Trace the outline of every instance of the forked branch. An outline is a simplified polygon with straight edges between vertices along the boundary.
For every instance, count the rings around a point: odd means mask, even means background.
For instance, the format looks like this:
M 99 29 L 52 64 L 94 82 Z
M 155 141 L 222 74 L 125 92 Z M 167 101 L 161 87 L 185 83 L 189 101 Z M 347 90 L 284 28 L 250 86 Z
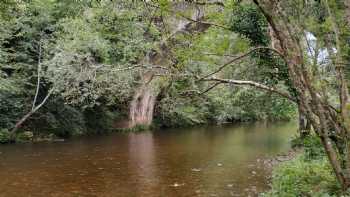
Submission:
M 247 52 L 240 55 L 228 61 L 222 65 L 216 70 L 204 76 L 199 78 L 199 80 L 201 80 L 218 73 L 228 66 L 235 62 L 236 62 L 248 56 L 254 52 L 258 50 L 265 49 L 273 51 L 273 52 L 278 54 L 279 56 L 283 57 L 281 53 L 278 51 L 272 48 L 268 47 L 255 47 Z

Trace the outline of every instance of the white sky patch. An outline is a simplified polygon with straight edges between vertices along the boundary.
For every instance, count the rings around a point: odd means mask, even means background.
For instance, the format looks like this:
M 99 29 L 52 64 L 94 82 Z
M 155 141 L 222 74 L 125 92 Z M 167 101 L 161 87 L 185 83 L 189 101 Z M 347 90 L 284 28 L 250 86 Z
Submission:
M 322 66 L 329 63 L 329 54 L 327 49 L 325 48 L 318 48 L 317 50 L 317 38 L 312 33 L 308 32 L 306 32 L 307 46 L 307 53 L 310 59 L 310 60 L 315 58 L 316 52 L 318 52 L 317 57 L 317 64 L 320 66 Z M 336 53 L 336 49 L 334 47 L 333 49 L 334 51 L 332 52 Z

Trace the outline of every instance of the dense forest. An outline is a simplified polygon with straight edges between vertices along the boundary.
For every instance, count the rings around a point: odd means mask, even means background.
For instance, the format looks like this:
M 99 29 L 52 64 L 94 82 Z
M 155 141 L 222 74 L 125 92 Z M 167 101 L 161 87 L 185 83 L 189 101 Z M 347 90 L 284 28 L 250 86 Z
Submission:
M 316 144 L 319 157 L 306 161 L 298 157 L 296 162 L 309 162 L 307 166 L 318 165 L 336 185 L 330 190 L 334 193 L 347 191 L 350 186 L 350 122 L 348 82 L 349 78 L 350 42 L 350 0 L 209 0 L 205 1 L 195 0 L 174 1 L 162 0 L 2 0 L 0 4 L 0 139 L 2 143 L 63 138 L 87 134 L 103 133 L 119 130 L 140 130 L 148 128 L 183 127 L 205 124 L 220 124 L 236 122 L 291 120 L 297 119 L 299 123 L 299 137 L 296 144 L 307 144 L 305 153 L 314 153 Z M 285 196 L 289 193 L 279 193 L 277 182 L 272 188 L 277 190 L 265 195 Z M 281 167 L 279 174 L 289 171 Z M 300 192 L 297 196 L 311 196 Z M 300 167 L 299 174 L 306 167 Z
M 272 93 L 256 90 L 252 87 L 241 88 L 234 85 L 220 85 L 224 83 L 207 77 L 215 72 L 224 79 L 254 80 L 263 84 L 288 89 L 288 78 L 286 69 L 281 60 L 273 53 L 263 48 L 269 46 L 268 26 L 262 15 L 253 5 L 232 3 L 225 7 L 221 5 L 204 5 L 187 2 L 173 4 L 166 1 L 154 2 L 128 1 L 5 1 L 1 10 L 1 129 L 19 133 L 26 131 L 33 132 L 35 136 L 53 134 L 59 137 L 67 137 L 92 132 L 104 132 L 116 128 L 130 128 L 138 125 L 168 127 L 255 120 L 288 120 L 295 115 L 295 106 L 286 99 Z M 257 48 L 246 55 L 242 54 L 251 48 Z M 226 66 L 216 71 L 222 63 Z M 248 17 L 248 21 L 242 21 Z M 213 20 L 213 26 L 209 20 Z

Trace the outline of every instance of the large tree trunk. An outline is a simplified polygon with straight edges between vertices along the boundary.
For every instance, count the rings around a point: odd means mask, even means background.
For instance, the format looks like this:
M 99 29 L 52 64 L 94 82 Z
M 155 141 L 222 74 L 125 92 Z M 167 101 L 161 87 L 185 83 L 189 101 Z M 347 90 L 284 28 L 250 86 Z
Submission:
M 311 125 L 309 121 L 307 119 L 305 113 L 305 111 L 298 100 L 297 101 L 296 103 L 298 107 L 298 119 L 299 125 L 298 129 L 299 137 L 303 138 L 307 136 L 311 133 Z M 268 27 L 269 34 L 271 41 L 271 48 L 272 48 L 281 53 L 283 53 L 283 51 L 281 47 L 281 44 L 278 38 L 271 25 L 269 25 Z
M 308 121 L 304 111 L 301 106 L 298 106 L 298 115 L 299 125 L 298 132 L 299 130 L 299 135 L 302 139 L 303 138 L 310 135 L 311 133 L 311 125 L 309 121 Z
M 158 65 L 164 68 L 168 67 L 169 68 L 175 64 L 173 55 L 171 49 L 173 45 L 177 44 L 176 36 L 180 34 L 190 34 L 195 32 L 198 33 L 205 32 L 211 25 L 206 23 L 201 23 L 201 21 L 204 17 L 203 5 L 196 5 L 189 2 L 178 2 L 173 4 L 172 8 L 178 12 L 188 11 L 194 14 L 188 18 L 184 16 L 180 17 L 175 14 L 170 20 L 172 24 L 171 35 L 160 41 L 156 48 L 157 48 L 148 53 L 141 63 L 147 65 Z M 137 125 L 145 125 L 147 126 L 151 125 L 153 118 L 153 113 L 156 103 L 156 98 L 159 92 L 159 84 L 154 76 L 158 73 L 165 70 L 158 70 L 146 71 L 141 74 L 141 85 L 136 90 L 129 107 L 129 127 L 133 127 Z
M 138 90 L 138 92 L 135 96 L 130 105 L 130 123 L 129 127 L 133 127 L 137 125 L 149 125 L 152 123 L 153 117 L 153 113 L 155 102 L 155 96 L 151 90 L 149 88 L 145 87 L 140 90 Z
M 152 80 L 152 76 L 147 77 L 149 82 L 143 83 L 137 90 L 135 94 L 133 99 L 130 104 L 129 119 L 130 121 L 128 126 L 130 127 L 134 127 L 138 125 L 151 125 L 153 118 L 153 114 L 155 103 L 156 98 L 156 94 L 150 84 L 150 80 Z M 146 74 L 144 75 L 147 76 Z
M 350 27 L 350 0 L 344 0 L 345 7 L 346 21 L 348 26 Z
M 298 103 L 303 110 L 306 117 L 320 138 L 326 153 L 337 179 L 344 190 L 348 189 L 350 185 L 349 169 L 350 161 L 348 156 L 349 152 L 349 146 L 345 145 L 349 142 L 348 130 L 349 132 L 348 124 L 345 123 L 348 116 L 344 108 L 347 104 L 348 93 L 345 80 L 342 76 L 342 70 L 338 70 L 339 76 L 338 80 L 341 85 L 339 92 L 339 98 L 341 106 L 339 112 L 329 105 L 326 98 L 314 87 L 313 80 L 321 80 L 319 79 L 311 78 L 312 74 L 305 63 L 304 50 L 300 35 L 304 35 L 304 30 L 299 28 L 298 24 L 294 24 L 293 21 L 289 20 L 288 15 L 282 10 L 283 6 L 279 5 L 284 1 L 270 0 L 253 0 L 256 5 L 260 8 L 277 37 L 282 51 L 283 56 L 288 66 L 289 77 L 292 81 L 293 86 L 297 92 Z M 343 142 L 344 146 L 339 146 L 339 142 Z

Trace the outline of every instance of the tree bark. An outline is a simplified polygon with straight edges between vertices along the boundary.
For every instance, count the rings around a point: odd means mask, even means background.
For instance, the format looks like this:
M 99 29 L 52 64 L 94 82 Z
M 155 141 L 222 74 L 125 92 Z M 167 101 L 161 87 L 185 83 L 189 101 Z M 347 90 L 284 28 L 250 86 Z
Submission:
M 29 118 L 44 105 L 49 98 L 53 91 L 52 89 L 51 89 L 41 103 L 35 107 L 31 109 L 32 110 L 25 115 L 16 123 L 14 127 L 11 131 L 10 133 L 12 141 L 14 139 L 17 131 L 23 124 Z
M 53 91 L 53 89 L 49 90 L 49 91 L 43 100 L 40 104 L 36 106 L 37 100 L 39 94 L 41 77 L 41 67 L 42 49 L 42 45 L 40 41 L 39 43 L 38 61 L 37 76 L 37 82 L 35 95 L 33 101 L 31 110 L 18 121 L 13 128 L 10 133 L 10 137 L 13 141 L 14 140 L 17 130 L 23 125 L 25 121 L 29 118 L 38 110 L 44 105 L 52 93 Z
M 155 48 L 159 48 L 151 51 L 140 63 L 144 65 L 151 65 L 166 68 L 170 68 L 174 63 L 174 59 L 172 56 L 171 47 L 178 42 L 175 38 L 178 34 L 190 34 L 194 32 L 199 33 L 204 32 L 211 26 L 217 24 L 212 24 L 202 21 L 204 18 L 204 13 L 202 9 L 197 7 L 202 5 L 196 5 L 197 8 L 192 17 L 186 17 L 182 16 L 181 20 L 178 20 L 173 29 L 172 33 L 167 37 L 158 43 Z M 133 127 L 137 125 L 144 125 L 148 126 L 152 123 L 153 117 L 153 113 L 159 91 L 156 86 L 154 80 L 154 75 L 158 73 L 162 73 L 165 69 L 152 69 L 141 73 L 141 85 L 136 90 L 129 107 L 129 127 Z M 194 8 L 192 2 L 173 2 L 173 9 L 177 9 L 190 11 Z M 169 12 L 173 12 L 170 9 Z M 173 17 L 177 17 L 175 14 Z
M 348 144 L 349 140 L 348 132 L 350 126 L 343 121 L 347 119 L 347 113 L 346 109 L 348 94 L 345 78 L 342 77 L 344 70 L 338 70 L 339 76 L 338 81 L 341 86 L 339 90 L 341 107 L 340 108 L 340 113 L 329 105 L 326 98 L 321 95 L 314 86 L 312 82 L 316 76 L 310 77 L 312 74 L 305 64 L 304 50 L 300 35 L 303 35 L 304 31 L 295 21 L 291 21 L 280 5 L 284 1 L 270 0 L 252 0 L 260 9 L 270 25 L 279 42 L 280 48 L 288 67 L 288 72 L 293 86 L 296 90 L 297 94 L 297 100 L 307 119 L 311 124 L 315 131 L 321 139 L 324 148 L 333 170 L 344 191 L 348 189 L 350 181 L 349 172 L 350 161 L 348 156 L 349 150 L 349 146 L 336 146 L 336 141 L 331 138 L 333 130 L 337 135 L 341 136 L 341 140 Z M 338 44 L 336 47 L 340 47 Z
M 335 17 L 328 2 L 328 0 L 324 0 L 324 4 L 326 5 L 327 10 L 330 17 L 333 30 L 335 37 L 335 43 L 337 51 L 335 55 L 334 63 L 337 74 L 339 85 L 339 91 L 340 105 L 341 115 L 346 124 L 350 127 L 350 123 L 348 110 L 347 108 L 349 100 L 349 93 L 347 83 L 345 76 L 343 63 L 341 42 L 340 37 L 340 31 Z
M 130 128 L 134 127 L 138 125 L 144 125 L 148 126 L 151 125 L 153 118 L 153 113 L 156 97 L 155 92 L 153 92 L 152 88 L 150 85 L 150 83 L 153 77 L 151 72 L 147 74 L 144 74 L 144 77 L 147 78 L 148 82 L 143 83 L 137 90 L 135 94 L 133 99 L 130 104 L 129 119 L 129 123 L 128 127 Z M 147 79 L 143 79 L 144 82 Z
M 224 79 L 218 78 L 214 76 L 212 76 L 203 79 L 201 80 L 208 81 L 215 81 L 223 83 L 227 83 L 237 85 L 250 86 L 259 89 L 274 93 L 283 97 L 293 102 L 296 102 L 296 100 L 287 93 L 285 92 L 283 92 L 273 87 L 265 86 L 267 85 L 262 84 L 252 81 L 237 80 L 229 79 Z
M 298 132 L 299 130 L 299 135 L 301 138 L 305 138 L 305 137 L 310 135 L 311 133 L 311 125 L 309 121 L 308 121 L 304 111 L 300 105 L 298 107 L 298 115 L 299 125 Z
M 350 0 L 344 0 L 345 8 L 346 21 L 349 28 L 350 26 Z

